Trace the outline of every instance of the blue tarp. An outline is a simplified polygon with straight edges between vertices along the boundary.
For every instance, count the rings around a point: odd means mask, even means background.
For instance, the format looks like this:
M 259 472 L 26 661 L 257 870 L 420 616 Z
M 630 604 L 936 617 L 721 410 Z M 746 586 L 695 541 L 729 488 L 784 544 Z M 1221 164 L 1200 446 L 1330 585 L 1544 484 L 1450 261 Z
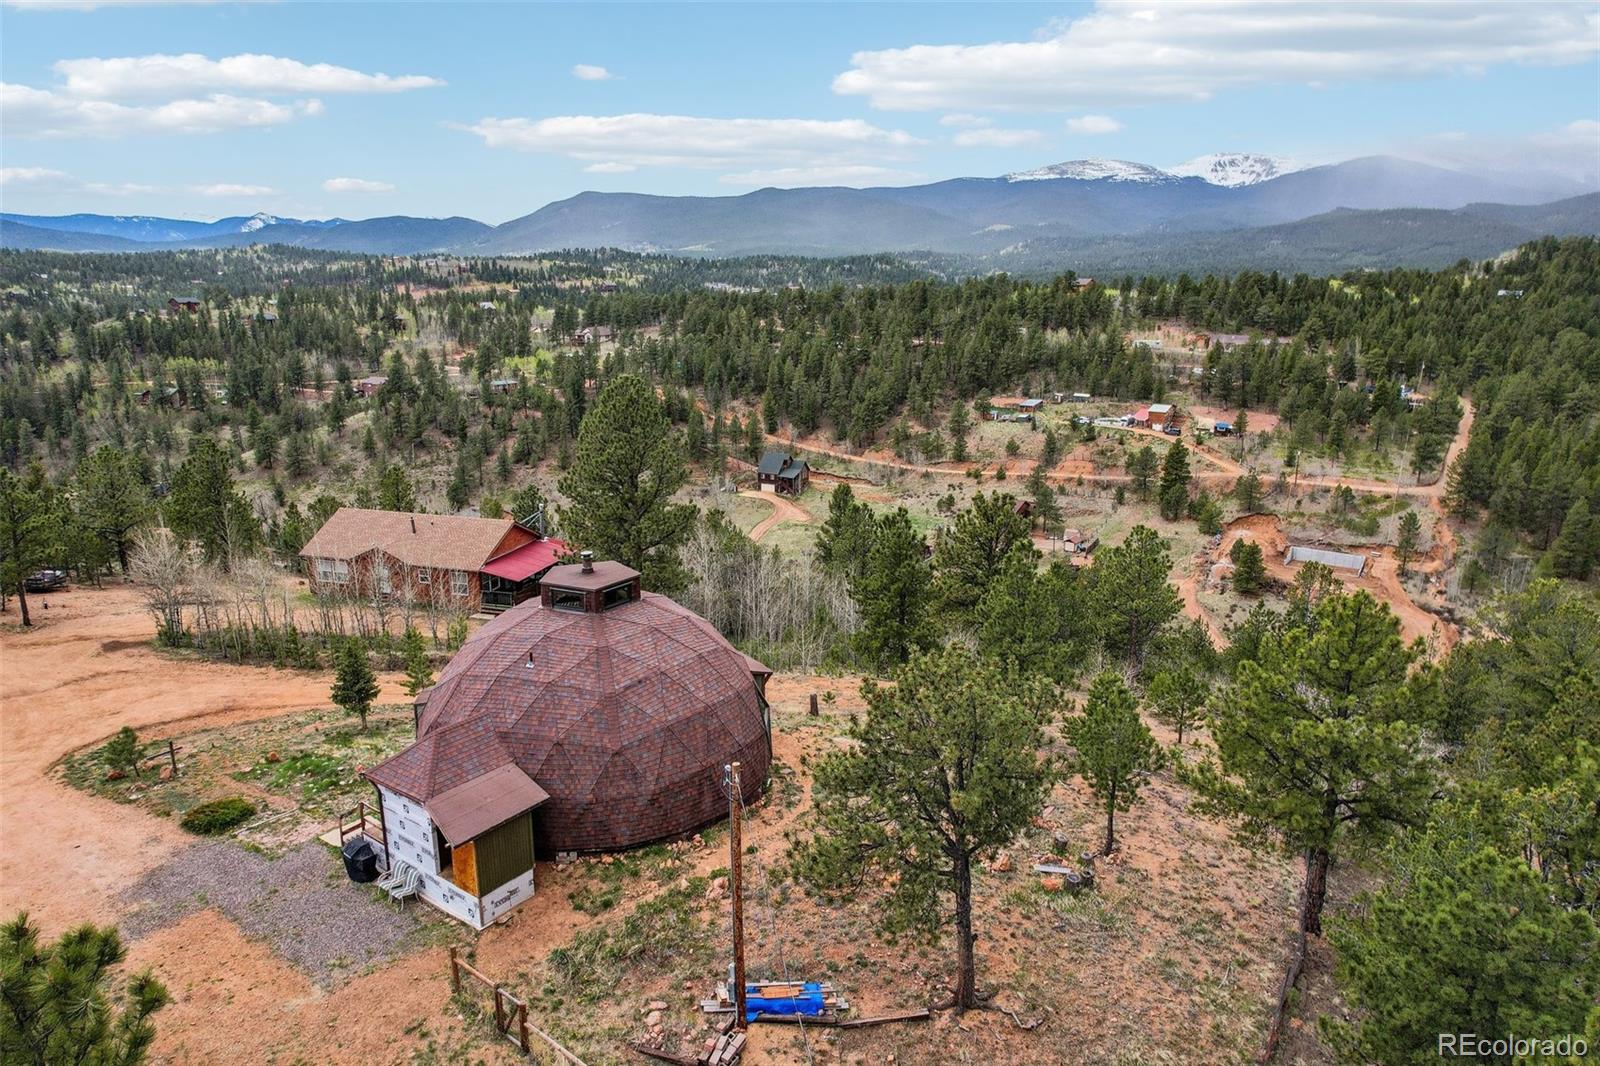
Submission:
M 762 1014 L 819 1016 L 824 1013 L 824 996 L 820 982 L 804 982 L 801 986 L 803 990 L 800 995 L 789 997 L 767 997 L 757 994 L 762 986 L 746 984 L 746 1021 L 750 1021 Z

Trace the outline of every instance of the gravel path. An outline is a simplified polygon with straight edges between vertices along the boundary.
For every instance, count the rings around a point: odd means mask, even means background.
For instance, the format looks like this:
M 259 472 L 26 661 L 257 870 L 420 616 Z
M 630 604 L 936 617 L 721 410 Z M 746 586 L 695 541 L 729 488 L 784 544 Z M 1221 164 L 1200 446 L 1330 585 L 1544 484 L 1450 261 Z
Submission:
M 392 903 L 375 899 L 371 888 L 347 880 L 340 859 L 314 839 L 274 860 L 227 842 L 209 842 L 184 849 L 121 894 L 131 913 L 119 925 L 125 936 L 136 939 L 208 907 L 216 907 L 248 936 L 263 939 L 273 951 L 326 988 L 368 964 L 400 955 L 422 927 L 414 904 L 402 915 Z

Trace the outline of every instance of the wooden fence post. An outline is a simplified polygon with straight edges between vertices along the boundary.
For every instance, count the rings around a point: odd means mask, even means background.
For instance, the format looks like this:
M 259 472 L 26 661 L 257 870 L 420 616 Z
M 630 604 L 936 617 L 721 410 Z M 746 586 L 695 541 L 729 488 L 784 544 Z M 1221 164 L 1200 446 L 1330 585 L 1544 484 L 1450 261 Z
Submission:
M 502 1033 L 508 1032 L 508 1023 L 505 1017 L 502 999 L 502 987 L 498 984 L 494 984 L 493 991 L 496 1025 L 498 1030 Z
M 816 716 L 819 714 L 818 695 L 813 691 L 809 697 L 809 716 Z
M 175 744 L 173 740 L 169 739 L 168 744 L 168 750 L 169 760 L 173 776 L 176 778 L 178 774 L 178 765 L 176 759 Z
M 529 1040 L 526 1003 L 520 1003 L 518 1012 L 519 1020 L 519 1034 L 521 1047 L 526 1054 L 531 1051 Z
M 449 956 L 452 990 L 456 995 L 460 995 L 461 991 L 461 986 L 460 975 L 457 956 L 457 949 L 454 945 L 449 948 Z

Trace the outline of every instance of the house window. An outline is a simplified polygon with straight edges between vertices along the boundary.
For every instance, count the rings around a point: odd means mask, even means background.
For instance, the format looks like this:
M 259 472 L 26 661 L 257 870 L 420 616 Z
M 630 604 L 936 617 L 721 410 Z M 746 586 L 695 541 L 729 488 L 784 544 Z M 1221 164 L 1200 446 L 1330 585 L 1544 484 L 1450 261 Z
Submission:
M 604 590 L 603 596 L 602 610 L 608 610 L 614 607 L 626 604 L 633 601 L 633 585 L 629 583 Z
M 378 568 L 378 584 L 380 593 L 384 595 L 389 595 L 393 593 L 391 570 L 388 565 L 380 564 Z
M 318 581 L 322 583 L 345 584 L 349 582 L 349 565 L 346 560 L 319 558 L 317 562 Z
M 582 592 L 571 590 L 556 589 L 551 591 L 551 605 L 554 609 L 582 613 L 585 609 L 584 596 Z
M 452 587 L 452 593 L 458 597 L 466 597 L 469 593 L 469 583 L 468 574 L 464 571 L 451 571 Z
M 415 569 L 415 583 L 422 586 L 427 586 L 431 584 L 431 569 L 424 567 L 419 567 Z

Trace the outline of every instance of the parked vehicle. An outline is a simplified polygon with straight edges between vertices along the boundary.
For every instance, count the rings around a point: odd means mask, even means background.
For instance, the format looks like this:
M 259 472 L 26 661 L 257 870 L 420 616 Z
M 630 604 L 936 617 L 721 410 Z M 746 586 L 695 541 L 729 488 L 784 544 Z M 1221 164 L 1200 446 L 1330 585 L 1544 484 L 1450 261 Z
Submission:
M 1171 436 L 1181 436 L 1181 429 L 1178 425 L 1169 422 L 1164 425 L 1162 429 L 1163 434 Z
M 67 586 L 68 580 L 66 572 L 58 570 L 42 570 L 29 575 L 24 581 L 24 588 L 26 592 L 37 593 L 56 591 Z

